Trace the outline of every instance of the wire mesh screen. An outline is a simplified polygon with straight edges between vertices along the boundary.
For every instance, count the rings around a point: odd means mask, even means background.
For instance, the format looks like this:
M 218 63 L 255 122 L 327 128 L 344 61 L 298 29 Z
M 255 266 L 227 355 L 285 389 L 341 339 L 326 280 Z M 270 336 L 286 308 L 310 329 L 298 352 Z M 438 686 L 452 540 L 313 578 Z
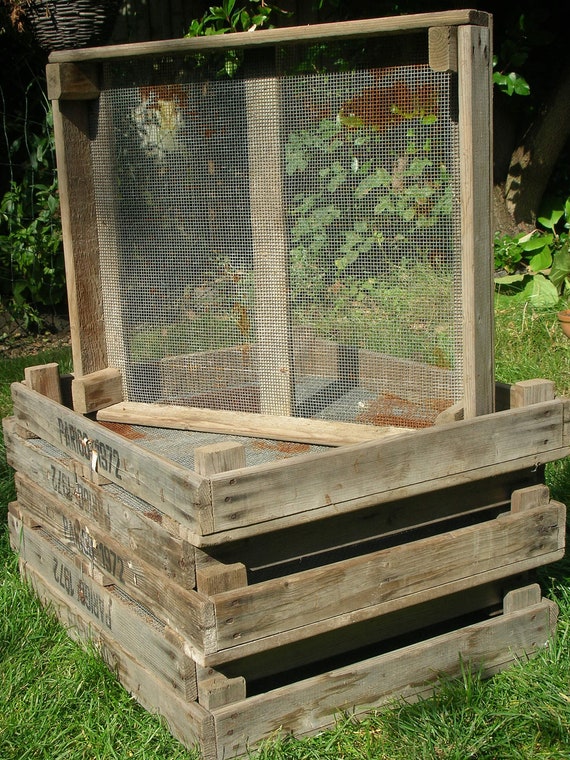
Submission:
M 122 370 L 128 400 L 171 403 L 218 409 L 412 427 L 431 425 L 439 413 L 462 398 L 462 333 L 458 142 L 454 75 L 429 69 L 423 35 L 385 39 L 210 54 L 106 63 L 105 83 L 93 120 L 93 152 L 108 364 Z

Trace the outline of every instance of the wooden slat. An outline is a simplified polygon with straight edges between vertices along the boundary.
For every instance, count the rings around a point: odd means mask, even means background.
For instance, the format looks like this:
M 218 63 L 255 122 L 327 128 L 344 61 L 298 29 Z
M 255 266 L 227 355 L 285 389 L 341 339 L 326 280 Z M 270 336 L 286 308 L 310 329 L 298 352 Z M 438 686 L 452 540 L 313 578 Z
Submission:
M 62 403 L 62 397 L 59 372 L 59 367 L 57 363 L 49 363 L 47 364 L 24 368 L 25 383 L 29 388 L 59 403 Z
M 540 604 L 463 628 L 384 654 L 258 695 L 237 703 L 213 710 L 218 736 L 220 756 L 229 757 L 245 752 L 251 745 L 268 736 L 291 733 L 297 736 L 315 733 L 334 723 L 338 715 L 344 711 L 358 714 L 398 699 L 412 700 L 430 696 L 443 672 L 446 678 L 461 677 L 466 667 L 486 678 L 545 646 L 552 633 L 550 621 L 552 603 L 545 599 Z
M 282 192 L 283 182 L 281 167 L 280 102 L 280 86 L 277 78 L 272 76 L 246 80 L 245 89 L 248 142 L 249 203 L 252 233 L 255 292 L 255 326 L 256 353 L 261 413 L 288 416 L 293 414 L 293 352 L 289 301 L 289 245 Z
M 434 599 L 450 592 L 513 575 L 560 559 L 564 554 L 565 509 L 562 504 L 554 503 L 521 513 L 504 515 L 495 520 L 446 533 L 261 583 L 213 597 L 217 619 L 226 621 L 218 632 L 218 648 L 222 649 L 257 641 L 267 636 L 274 636 L 294 627 L 298 638 L 305 637 L 304 627 L 311 626 L 311 634 L 315 634 L 318 622 L 361 611 L 361 620 L 415 604 L 426 598 Z M 266 647 L 259 641 L 259 650 Z
M 16 485 L 19 505 L 33 520 L 69 549 L 83 556 L 88 563 L 88 574 L 99 582 L 102 577 L 107 578 L 141 604 L 149 606 L 163 619 L 172 618 L 177 620 L 177 628 L 189 628 L 195 637 L 195 631 L 201 629 L 200 621 L 204 601 L 188 589 L 170 579 L 152 565 L 139 558 L 137 545 L 133 550 L 118 543 L 92 522 L 68 508 L 59 500 L 36 486 L 21 473 L 16 473 Z M 145 535 L 138 537 L 138 544 L 145 541 Z M 176 614 L 183 607 L 183 612 Z
M 94 187 L 91 163 L 88 102 L 55 100 L 53 104 L 53 113 L 63 239 L 74 373 L 78 377 L 107 367 L 99 260 L 99 250 L 96 221 Z
M 47 95 L 50 100 L 90 100 L 95 99 L 100 95 L 99 80 L 99 70 L 96 64 L 84 64 L 80 65 L 73 63 L 52 64 L 48 63 L 46 67 L 46 73 Z
M 215 532 L 250 526 L 255 533 L 338 513 L 339 508 L 349 510 L 454 486 L 467 480 L 474 480 L 532 467 L 567 456 L 570 452 L 564 434 L 564 410 L 567 402 L 559 400 L 443 425 L 387 440 L 344 447 L 320 454 L 308 454 L 287 460 L 213 476 L 211 480 Z M 284 518 L 294 516 L 294 521 L 287 522 Z
M 244 675 L 247 682 L 282 673 L 284 661 L 290 669 L 300 668 L 348 652 L 379 644 L 392 639 L 401 641 L 412 632 L 420 639 L 422 630 L 435 625 L 445 625 L 456 628 L 460 626 L 456 621 L 464 615 L 481 615 L 482 611 L 498 612 L 504 595 L 504 579 L 495 583 L 471 588 L 468 594 L 461 592 L 399 610 L 346 627 L 330 630 L 326 634 L 292 642 L 286 646 L 258 653 L 253 657 L 222 663 L 225 675 Z M 299 670 L 300 678 L 304 677 L 303 670 Z M 516 585 L 521 579 L 513 579 Z M 455 619 L 454 624 L 448 622 Z
M 110 585 L 123 591 L 134 601 L 150 610 L 174 630 L 184 636 L 187 650 L 195 652 L 197 659 L 215 647 L 213 608 L 208 599 L 195 591 L 183 588 L 163 576 L 159 578 L 150 566 L 136 559 L 128 559 L 129 552 L 104 536 L 100 544 L 96 544 L 99 534 L 90 535 L 85 521 L 67 519 L 60 528 L 56 519 L 61 513 L 48 496 L 42 505 L 40 492 L 32 494 L 20 475 L 17 481 L 24 498 L 18 503 L 24 522 L 31 527 L 40 527 L 44 533 L 54 539 L 61 548 L 67 550 L 67 564 L 74 563 L 85 577 L 100 585 Z M 53 518 L 45 517 L 49 511 L 58 513 Z
M 79 378 L 75 378 L 72 383 L 73 410 L 83 414 L 91 413 L 105 407 L 121 402 L 123 398 L 122 376 L 120 370 L 113 368 L 106 368 Z
M 492 155 L 490 138 L 491 110 L 491 43 L 489 30 L 483 27 L 461 26 L 457 29 L 458 39 L 459 134 L 462 267 L 464 413 L 466 418 L 492 413 L 494 406 L 493 295 L 492 212 Z
M 116 642 L 136 657 L 173 688 L 184 694 L 186 699 L 195 699 L 197 692 L 194 661 L 185 653 L 183 640 L 178 638 L 178 647 L 169 644 L 165 632 L 165 626 L 138 606 L 116 593 L 113 586 L 105 587 L 89 577 L 72 555 L 49 541 L 46 534 L 38 530 L 29 529 L 18 514 L 14 514 L 15 506 L 11 505 L 12 511 L 9 515 L 9 524 L 12 540 L 18 545 L 21 561 L 44 581 L 47 601 L 53 603 L 56 612 L 62 608 L 81 621 L 84 629 L 90 627 Z M 63 623 L 68 622 L 62 612 Z
M 167 530 L 168 520 L 165 515 L 141 500 L 137 501 L 114 486 L 102 486 L 88 482 L 74 470 L 77 463 L 67 455 L 52 448 L 48 453 L 44 444 L 38 439 L 24 440 L 17 433 L 17 426 L 14 418 L 5 418 L 3 422 L 4 438 L 7 460 L 11 467 L 42 489 L 50 497 L 56 497 L 61 505 L 63 514 L 72 511 L 80 519 L 86 520 L 113 540 L 126 547 L 135 548 L 139 558 L 155 567 L 185 588 L 193 588 L 195 584 L 194 547 L 178 535 L 178 525 L 171 521 L 171 530 Z
M 97 413 L 97 420 L 187 430 L 214 432 L 314 444 L 338 446 L 373 440 L 378 440 L 410 432 L 407 428 L 393 427 L 379 427 L 349 423 L 333 422 L 302 418 L 296 418 L 240 412 L 212 410 L 200 408 L 170 405 L 147 404 L 135 402 L 125 402 L 102 409 Z
M 144 449 L 114 432 L 26 388 L 20 383 L 14 383 L 12 389 L 15 416 L 23 427 L 71 455 L 72 458 L 84 462 L 115 483 L 181 523 L 181 528 L 199 535 L 205 532 L 211 532 L 211 508 L 208 480 L 187 469 Z
M 379 35 L 420 31 L 437 26 L 452 26 L 466 24 L 478 24 L 484 26 L 489 25 L 489 14 L 474 10 L 454 10 L 433 13 L 413 14 L 382 18 L 274 29 L 258 30 L 253 33 L 246 32 L 232 34 L 230 40 L 224 35 L 213 35 L 202 37 L 153 42 L 106 46 L 98 48 L 51 52 L 49 62 L 80 61 L 98 61 L 113 58 L 129 58 L 161 54 L 178 54 L 216 50 L 227 47 L 238 48 L 297 43 L 331 41 L 337 39 L 366 37 Z

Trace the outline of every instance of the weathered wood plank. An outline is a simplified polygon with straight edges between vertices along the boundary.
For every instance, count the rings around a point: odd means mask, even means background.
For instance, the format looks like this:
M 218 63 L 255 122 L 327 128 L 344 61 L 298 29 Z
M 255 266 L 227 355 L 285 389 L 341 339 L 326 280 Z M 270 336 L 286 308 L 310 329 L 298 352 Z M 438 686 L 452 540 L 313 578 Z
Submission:
M 246 115 L 247 119 L 249 196 L 253 252 L 253 265 L 255 288 L 255 330 L 257 349 L 257 368 L 260 393 L 260 410 L 262 414 L 289 416 L 293 414 L 293 348 L 290 313 L 289 270 L 289 245 L 283 197 L 283 179 L 281 170 L 280 99 L 280 85 L 276 76 L 261 77 L 245 81 Z
M 477 614 L 480 620 L 484 611 L 499 613 L 503 599 L 505 580 L 474 587 L 467 594 L 463 591 L 406 608 L 368 620 L 329 631 L 323 635 L 292 641 L 288 645 L 258 653 L 254 656 L 222 663 L 224 672 L 227 676 L 244 675 L 247 682 L 282 673 L 284 661 L 289 669 L 299 669 L 296 678 L 302 679 L 308 676 L 302 669 L 320 661 L 380 644 L 392 638 L 400 642 L 413 632 L 419 638 L 423 638 L 421 631 L 432 626 L 446 625 L 450 628 L 459 628 L 458 622 L 449 624 L 448 621 L 457 621 L 461 616 Z M 361 660 L 370 655 L 370 651 L 366 654 L 361 651 Z M 520 583 L 520 579 L 513 579 L 513 584 Z
M 73 409 L 78 412 L 84 414 L 91 413 L 107 406 L 121 402 L 123 398 L 122 376 L 120 370 L 113 368 L 106 368 L 73 380 L 72 387 Z
M 479 623 L 415 644 L 255 696 L 243 701 L 213 710 L 219 744 L 219 753 L 227 757 L 245 752 L 248 747 L 269 736 L 291 733 L 300 736 L 313 733 L 333 724 L 337 716 L 344 711 L 357 714 L 385 705 L 395 698 L 411 700 L 429 696 L 437 686 L 438 678 L 459 678 L 467 666 L 487 678 L 515 661 L 544 647 L 552 633 L 550 618 L 552 602 L 546 600 L 537 605 Z
M 23 427 L 71 455 L 73 459 L 85 462 L 113 482 L 180 522 L 188 531 L 200 535 L 204 532 L 211 532 L 211 506 L 208 480 L 187 469 L 144 449 L 114 432 L 26 388 L 20 382 L 12 385 L 15 418 Z
M 338 513 L 339 509 L 355 509 L 444 488 L 508 472 L 532 467 L 567 456 L 570 452 L 563 434 L 565 401 L 557 400 L 444 425 L 389 439 L 344 447 L 319 454 L 308 454 L 287 460 L 211 477 L 215 532 L 249 526 L 254 533 L 274 529 L 286 523 L 285 517 L 295 516 L 295 522 L 315 519 Z
M 461 221 L 461 251 L 462 288 L 464 417 L 468 418 L 491 413 L 494 409 L 494 388 L 492 231 L 491 227 L 492 209 L 492 148 L 490 140 L 491 104 L 492 42 L 488 28 L 476 26 L 460 26 L 457 30 L 458 60 L 460 187 Z
M 59 367 L 57 363 L 49 363 L 47 364 L 24 368 L 25 384 L 31 389 L 59 403 L 62 403 L 62 398 L 59 371 Z
M 29 529 L 21 519 L 23 510 L 11 504 L 9 524 L 12 541 L 17 545 L 25 574 L 30 569 L 43 580 L 44 592 L 43 600 L 51 603 L 64 625 L 81 620 L 83 629 L 91 628 L 103 634 L 106 639 L 116 641 L 119 645 L 146 664 L 155 674 L 188 699 L 195 699 L 197 694 L 195 667 L 193 660 L 184 652 L 184 641 L 171 635 L 169 641 L 165 633 L 167 627 L 143 609 L 115 591 L 113 586 L 105 587 L 88 576 L 72 555 L 57 547 L 42 531 Z M 20 514 L 13 514 L 17 508 Z
M 54 100 L 53 112 L 63 239 L 74 373 L 78 377 L 104 368 L 108 365 L 106 351 L 99 263 L 99 249 L 96 220 L 94 186 L 91 164 L 88 102 L 76 100 Z
M 104 529 L 62 500 L 59 496 L 53 495 L 42 489 L 21 473 L 16 473 L 15 479 L 19 504 L 44 528 L 61 543 L 83 555 L 90 564 L 90 575 L 99 572 L 112 578 L 115 584 L 123 589 L 134 599 L 143 604 L 152 604 L 154 609 L 164 618 L 171 613 L 173 604 L 180 605 L 185 601 L 186 592 L 193 588 L 181 586 L 179 578 L 175 582 L 153 563 L 140 559 L 139 545 L 146 542 L 146 535 L 140 535 L 130 545 L 121 544 Z M 188 603 L 196 605 L 200 602 L 191 597 Z M 152 546 L 143 554 L 152 556 Z
M 4 418 L 3 424 L 7 461 L 16 471 L 21 471 L 40 487 L 58 498 L 78 515 L 93 522 L 110 537 L 125 546 L 136 550 L 140 558 L 156 567 L 183 587 L 192 588 L 195 584 L 194 547 L 179 536 L 179 525 L 155 508 L 112 484 L 99 485 L 83 478 L 81 464 L 41 439 L 23 439 L 18 433 L 18 426 L 15 418 Z
M 44 605 L 52 609 L 71 637 L 81 643 L 92 642 L 103 660 L 125 688 L 148 712 L 161 714 L 165 718 L 172 733 L 190 748 L 199 743 L 204 760 L 218 760 L 214 732 L 213 719 L 208 712 L 194 701 L 194 692 L 189 690 L 184 691 L 174 683 L 170 683 L 162 677 L 156 676 L 149 670 L 146 657 L 143 665 L 133 656 L 132 649 L 120 645 L 114 637 L 109 635 L 79 614 L 47 583 L 44 578 L 24 562 L 20 562 L 22 575 L 27 579 Z M 168 648 L 168 640 L 162 645 Z
M 275 415 L 252 414 L 243 412 L 224 411 L 172 405 L 147 404 L 135 402 L 124 402 L 98 411 L 97 419 L 102 421 L 135 424 L 176 429 L 226 433 L 230 435 L 240 435 L 323 445 L 338 446 L 383 439 L 408 432 L 407 428 L 393 427 L 378 427 L 353 423 L 332 422 L 303 418 L 294 418 Z
M 212 605 L 206 597 L 194 591 L 182 588 L 165 577 L 157 577 L 150 566 L 129 557 L 128 552 L 104 535 L 99 545 L 97 532 L 91 535 L 85 523 L 65 519 L 61 529 L 56 518 L 46 518 L 47 511 L 54 506 L 54 500 L 46 494 L 45 510 L 42 509 L 41 494 L 30 494 L 30 487 L 24 489 L 24 497 L 27 501 L 18 502 L 23 521 L 29 526 L 41 526 L 41 535 L 44 539 L 43 547 L 46 552 L 50 549 L 48 539 L 52 540 L 51 556 L 63 555 L 62 561 L 66 566 L 78 568 L 81 575 L 100 585 L 111 585 L 125 592 L 131 599 L 159 616 L 164 623 L 185 637 L 188 651 L 194 651 L 196 659 L 216 648 L 215 624 Z M 23 478 L 18 476 L 20 490 L 24 484 Z M 53 528 L 58 534 L 52 534 L 49 528 Z M 63 541 L 58 539 L 63 533 Z
M 466 24 L 489 25 L 489 14 L 473 10 L 454 10 L 448 11 L 388 17 L 275 29 L 258 30 L 253 33 L 244 32 L 232 34 L 231 42 L 219 35 L 172 40 L 107 46 L 96 48 L 68 51 L 55 51 L 50 54 L 49 62 L 58 63 L 68 61 L 97 61 L 112 58 L 131 58 L 156 54 L 179 54 L 212 50 L 229 47 L 235 48 L 252 47 L 292 43 L 332 41 L 336 39 L 366 37 L 403 32 L 421 31 L 436 26 L 452 26 Z
M 243 653 L 263 650 L 276 645 L 279 639 L 288 640 L 287 629 L 294 629 L 297 640 L 322 632 L 330 625 L 344 625 L 348 620 L 367 619 L 477 585 L 508 577 L 559 559 L 564 555 L 565 507 L 553 501 L 550 505 L 519 513 L 501 515 L 495 520 L 331 564 L 213 596 L 217 620 L 225 622 L 218 630 L 218 650 L 238 646 Z M 248 649 L 247 642 L 254 644 Z
M 96 64 L 81 64 L 68 63 L 56 64 L 48 63 L 46 67 L 46 73 L 47 95 L 50 100 L 90 100 L 95 99 L 100 95 L 99 78 L 99 71 Z

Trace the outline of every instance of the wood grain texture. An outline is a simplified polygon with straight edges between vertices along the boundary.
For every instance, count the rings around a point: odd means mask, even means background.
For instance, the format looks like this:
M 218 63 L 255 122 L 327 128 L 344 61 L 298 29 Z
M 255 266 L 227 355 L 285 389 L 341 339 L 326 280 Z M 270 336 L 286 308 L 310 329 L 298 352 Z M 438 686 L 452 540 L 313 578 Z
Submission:
M 310 520 L 338 513 L 340 508 L 350 510 L 472 481 L 534 466 L 565 457 L 569 451 L 564 432 L 565 400 L 558 400 L 439 426 L 386 440 L 343 447 L 319 454 L 307 454 L 289 460 L 213 476 L 211 480 L 215 531 L 236 529 L 248 525 L 257 533 L 286 524 L 285 518 L 295 516 L 295 520 Z
M 244 752 L 249 745 L 269 736 L 291 733 L 300 736 L 312 734 L 334 724 L 336 717 L 344 711 L 357 714 L 385 705 L 394 699 L 413 700 L 431 695 L 443 673 L 446 678 L 460 677 L 466 666 L 486 678 L 516 661 L 546 646 L 553 631 L 550 621 L 552 602 L 545 600 L 539 604 L 476 624 L 289 685 L 213 711 L 218 734 L 220 756 L 231 757 Z
M 118 485 L 142 499 L 179 522 L 191 533 L 209 532 L 211 522 L 210 498 L 208 480 L 185 468 L 144 449 L 120 435 L 26 388 L 20 383 L 15 383 L 12 387 L 14 414 L 20 425 L 67 453 L 75 460 L 84 463 Z
M 217 410 L 171 405 L 147 404 L 136 402 L 124 402 L 100 410 L 97 415 L 97 420 L 187 430 L 225 433 L 229 435 L 239 435 L 322 445 L 338 446 L 402 435 L 410 431 L 406 428 L 394 427 L 380 427 L 351 423 L 333 422 L 310 419 Z
M 218 633 L 218 649 L 223 649 L 256 641 L 260 650 L 268 646 L 259 640 L 272 635 L 275 646 L 277 635 L 294 626 L 297 638 L 305 637 L 304 627 L 309 627 L 313 636 L 317 631 L 319 622 L 356 613 L 363 619 L 415 604 L 426 598 L 435 599 L 448 593 L 505 577 L 560 559 L 564 555 L 565 509 L 560 503 L 552 504 L 522 513 L 503 515 L 495 520 L 316 568 L 214 596 L 217 619 L 226 621 Z
M 105 639 L 114 641 L 139 660 L 158 677 L 189 700 L 196 699 L 197 690 L 194 661 L 184 653 L 183 639 L 170 637 L 171 642 L 177 640 L 178 646 L 169 645 L 165 632 L 165 626 L 142 608 L 115 592 L 113 585 L 104 585 L 90 577 L 83 562 L 60 545 L 50 540 L 48 534 L 42 531 L 30 529 L 22 518 L 27 512 L 18 506 L 18 514 L 14 514 L 14 506 L 9 516 L 9 526 L 13 541 L 17 543 L 21 561 L 24 565 L 24 572 L 30 570 L 43 580 L 46 600 L 53 605 L 65 625 L 67 610 L 73 618 L 81 620 L 83 629 L 93 629 L 96 637 L 97 633 L 104 635 Z
M 53 104 L 53 113 L 62 228 L 74 373 L 78 377 L 107 367 L 99 260 L 99 250 L 96 219 L 94 185 L 91 164 L 88 105 L 86 101 L 56 100 Z
M 69 61 L 99 61 L 114 58 L 132 58 L 138 56 L 169 54 L 179 54 L 223 49 L 229 47 L 236 48 L 251 47 L 298 43 L 331 41 L 337 39 L 366 37 L 426 30 L 436 26 L 451 26 L 469 24 L 488 26 L 490 22 L 489 14 L 475 10 L 453 10 L 433 13 L 414 14 L 399 16 L 274 29 L 258 30 L 253 33 L 246 32 L 232 34 L 230 41 L 223 35 L 118 45 L 111 45 L 97 48 L 67 51 L 55 51 L 50 54 L 49 62 L 58 63 Z
M 492 203 L 491 87 L 492 55 L 489 28 L 461 25 L 457 30 L 458 46 L 459 135 L 462 267 L 464 412 L 466 418 L 488 414 L 494 410 L 493 290 Z

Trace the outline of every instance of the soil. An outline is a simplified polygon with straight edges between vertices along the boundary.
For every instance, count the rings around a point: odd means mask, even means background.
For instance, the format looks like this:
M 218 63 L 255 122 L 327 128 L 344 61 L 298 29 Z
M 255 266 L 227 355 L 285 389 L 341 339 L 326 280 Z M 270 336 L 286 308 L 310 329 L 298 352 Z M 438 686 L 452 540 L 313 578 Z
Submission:
M 69 323 L 67 318 L 55 315 L 48 315 L 43 318 L 43 327 L 40 331 L 28 329 L 14 320 L 0 306 L 0 358 L 13 358 L 31 356 L 47 351 L 71 346 Z

